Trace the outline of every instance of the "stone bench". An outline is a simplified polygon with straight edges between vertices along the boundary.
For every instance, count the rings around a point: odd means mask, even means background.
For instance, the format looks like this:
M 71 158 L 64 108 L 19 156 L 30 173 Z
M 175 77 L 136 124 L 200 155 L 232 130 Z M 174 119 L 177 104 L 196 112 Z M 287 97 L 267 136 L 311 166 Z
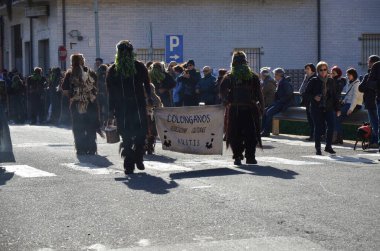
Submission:
M 281 112 L 277 114 L 273 117 L 272 126 L 272 134 L 275 135 L 279 135 L 280 121 L 282 120 L 307 122 L 306 109 L 305 107 L 289 107 L 285 112 Z M 369 120 L 368 119 L 368 115 L 366 110 L 361 109 L 347 117 L 343 122 L 343 124 L 360 125 L 364 122 Z

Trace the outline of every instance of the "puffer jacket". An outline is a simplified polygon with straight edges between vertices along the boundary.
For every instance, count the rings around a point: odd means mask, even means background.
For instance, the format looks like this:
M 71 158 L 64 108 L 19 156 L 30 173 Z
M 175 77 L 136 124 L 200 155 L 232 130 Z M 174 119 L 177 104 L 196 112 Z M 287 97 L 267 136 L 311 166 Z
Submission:
M 361 106 L 363 102 L 363 92 L 362 94 L 359 90 L 360 81 L 361 80 L 357 79 L 356 80 L 352 82 L 348 82 L 344 89 L 345 92 L 346 90 L 346 94 L 344 98 L 344 103 L 346 104 L 350 104 L 350 106 L 349 110 L 353 111 L 357 105 L 360 105 Z

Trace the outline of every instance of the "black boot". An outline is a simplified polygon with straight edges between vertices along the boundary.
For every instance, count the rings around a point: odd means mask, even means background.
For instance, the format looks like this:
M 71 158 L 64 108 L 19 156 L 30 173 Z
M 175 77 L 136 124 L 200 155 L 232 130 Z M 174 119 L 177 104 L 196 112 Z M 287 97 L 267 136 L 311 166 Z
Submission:
M 134 163 L 129 161 L 126 158 L 124 161 L 124 172 L 126 175 L 133 174 L 134 172 L 135 167 Z
M 322 155 L 321 149 L 316 149 L 316 155 Z
M 234 165 L 240 166 L 241 165 L 242 165 L 241 159 L 240 158 L 236 158 L 234 161 Z
M 329 153 L 332 154 L 336 154 L 336 153 L 331 146 L 330 147 L 326 147 L 324 151 Z
M 251 158 L 247 158 L 246 160 L 246 164 L 255 165 L 257 164 L 257 159 L 256 161 L 255 157 Z

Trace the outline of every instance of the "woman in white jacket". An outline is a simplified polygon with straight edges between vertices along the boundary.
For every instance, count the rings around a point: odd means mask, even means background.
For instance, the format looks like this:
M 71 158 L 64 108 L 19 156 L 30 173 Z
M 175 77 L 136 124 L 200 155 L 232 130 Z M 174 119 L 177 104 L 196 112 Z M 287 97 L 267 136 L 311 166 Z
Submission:
M 342 102 L 341 115 L 337 119 L 336 124 L 336 128 L 337 136 L 336 143 L 343 144 L 343 132 L 342 123 L 345 118 L 361 108 L 363 101 L 363 94 L 358 89 L 360 82 L 357 71 L 353 68 L 351 68 L 346 71 L 347 75 L 347 83 L 344 89 L 346 93 Z

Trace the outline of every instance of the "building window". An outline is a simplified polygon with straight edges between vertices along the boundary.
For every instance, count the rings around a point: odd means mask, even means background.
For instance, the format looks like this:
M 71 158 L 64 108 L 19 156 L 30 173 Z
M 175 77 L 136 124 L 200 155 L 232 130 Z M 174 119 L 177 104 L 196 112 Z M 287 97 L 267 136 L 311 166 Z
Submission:
M 380 34 L 363 34 L 361 35 L 363 36 L 358 39 L 361 41 L 362 45 L 361 62 L 359 62 L 359 65 L 364 66 L 368 65 L 367 64 L 368 57 L 372 55 L 380 55 Z
M 260 69 L 261 65 L 261 55 L 263 54 L 261 50 L 261 48 L 236 48 L 235 47 L 234 52 L 239 51 L 243 51 L 246 53 L 248 61 L 249 66 L 256 72 L 258 73 Z
M 145 63 L 149 62 L 150 61 L 165 61 L 165 49 L 152 49 L 154 50 L 148 49 L 137 49 L 136 52 L 136 56 L 137 60 L 141 61 Z

